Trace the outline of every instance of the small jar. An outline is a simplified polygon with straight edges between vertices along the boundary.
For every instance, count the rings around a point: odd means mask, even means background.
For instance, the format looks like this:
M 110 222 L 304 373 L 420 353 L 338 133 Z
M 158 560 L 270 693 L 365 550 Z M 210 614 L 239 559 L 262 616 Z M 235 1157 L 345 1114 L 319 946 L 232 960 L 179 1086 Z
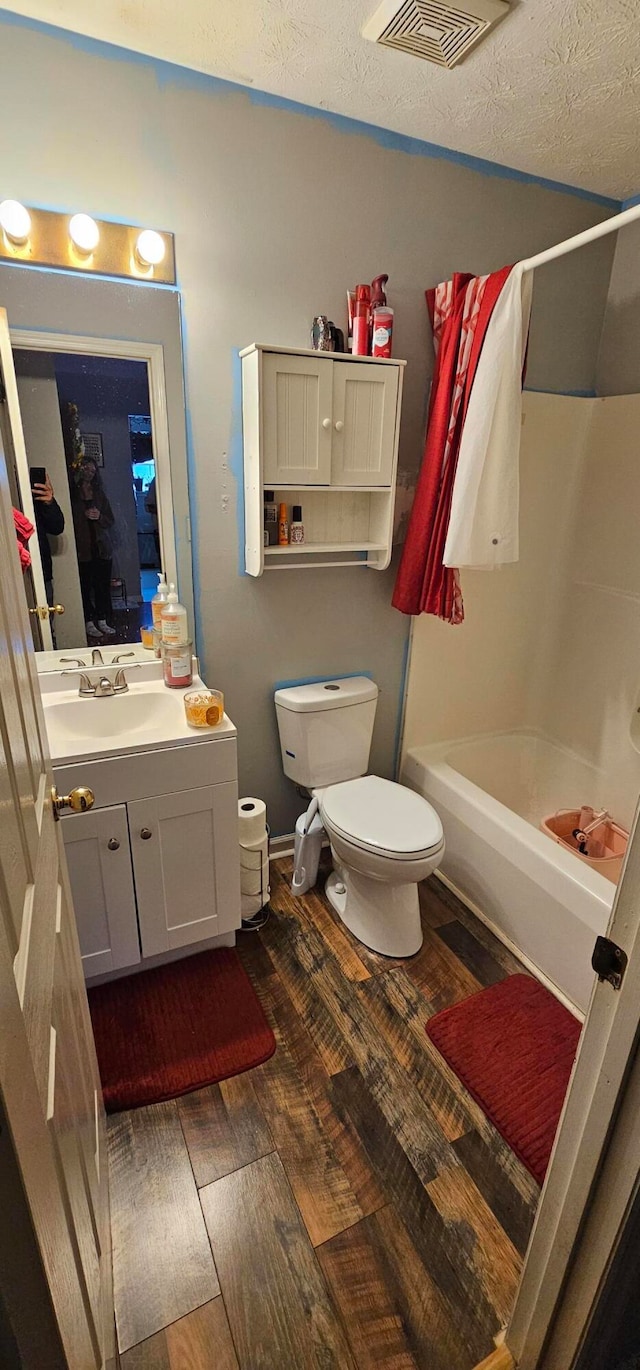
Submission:
M 169 688 L 185 688 L 191 685 L 193 680 L 192 661 L 192 642 L 190 640 L 180 643 L 162 643 L 162 655 L 164 682 Z
M 140 636 L 142 645 L 145 649 L 154 650 L 154 631 L 152 626 L 146 626 L 144 625 L 140 627 Z
M 187 722 L 190 726 L 198 728 L 216 727 L 222 722 L 224 715 L 224 697 L 222 692 L 215 690 L 201 689 L 188 692 L 184 697 L 184 705 Z

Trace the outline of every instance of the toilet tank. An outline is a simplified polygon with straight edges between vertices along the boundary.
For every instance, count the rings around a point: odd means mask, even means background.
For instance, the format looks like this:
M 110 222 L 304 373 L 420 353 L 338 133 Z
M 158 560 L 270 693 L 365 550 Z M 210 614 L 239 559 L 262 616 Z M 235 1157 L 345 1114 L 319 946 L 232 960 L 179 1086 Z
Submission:
M 280 689 L 274 692 L 283 768 L 286 775 L 301 786 L 310 789 L 336 783 L 361 776 L 367 773 L 378 694 L 377 684 L 365 677 L 354 677 Z

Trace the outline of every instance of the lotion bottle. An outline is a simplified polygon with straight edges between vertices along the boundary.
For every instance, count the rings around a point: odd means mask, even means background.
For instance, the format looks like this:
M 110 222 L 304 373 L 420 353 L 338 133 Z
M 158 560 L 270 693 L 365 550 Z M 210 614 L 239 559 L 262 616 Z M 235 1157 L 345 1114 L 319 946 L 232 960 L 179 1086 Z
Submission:
M 179 644 L 188 642 L 187 617 L 186 608 L 179 602 L 175 587 L 171 583 L 166 602 L 162 608 L 161 617 L 162 642 L 166 644 Z

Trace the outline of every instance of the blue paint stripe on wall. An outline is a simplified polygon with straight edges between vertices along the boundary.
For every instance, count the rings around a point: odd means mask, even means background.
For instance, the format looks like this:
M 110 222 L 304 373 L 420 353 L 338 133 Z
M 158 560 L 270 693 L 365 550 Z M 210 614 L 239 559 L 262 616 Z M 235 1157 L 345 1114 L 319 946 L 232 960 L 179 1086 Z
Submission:
M 104 41 L 76 34 L 66 29 L 0 9 L 0 23 L 33 31 L 70 45 L 82 52 L 106 60 L 130 63 L 147 67 L 154 73 L 160 87 L 171 86 L 230 95 L 245 94 L 253 104 L 286 111 L 325 122 L 344 133 L 368 137 L 382 147 L 416 156 L 448 161 L 484 175 L 536 186 L 555 192 L 575 196 L 607 208 L 620 209 L 620 201 L 577 186 L 563 183 L 469 154 L 402 134 L 365 122 L 317 108 L 204 73 L 199 72 Z

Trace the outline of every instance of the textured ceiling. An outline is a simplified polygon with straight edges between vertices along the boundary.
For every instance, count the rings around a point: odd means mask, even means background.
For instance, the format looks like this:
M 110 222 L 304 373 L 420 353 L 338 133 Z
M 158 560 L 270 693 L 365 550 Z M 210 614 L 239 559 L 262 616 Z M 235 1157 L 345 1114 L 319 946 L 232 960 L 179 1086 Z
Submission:
M 375 9 L 377 0 L 176 0 L 19 0 L 10 7 L 17 13 L 259 89 L 526 171 L 622 199 L 639 192 L 638 113 L 640 102 L 640 0 L 512 0 L 512 12 L 458 69 L 447 71 L 408 55 L 375 46 L 361 37 L 361 26 Z

